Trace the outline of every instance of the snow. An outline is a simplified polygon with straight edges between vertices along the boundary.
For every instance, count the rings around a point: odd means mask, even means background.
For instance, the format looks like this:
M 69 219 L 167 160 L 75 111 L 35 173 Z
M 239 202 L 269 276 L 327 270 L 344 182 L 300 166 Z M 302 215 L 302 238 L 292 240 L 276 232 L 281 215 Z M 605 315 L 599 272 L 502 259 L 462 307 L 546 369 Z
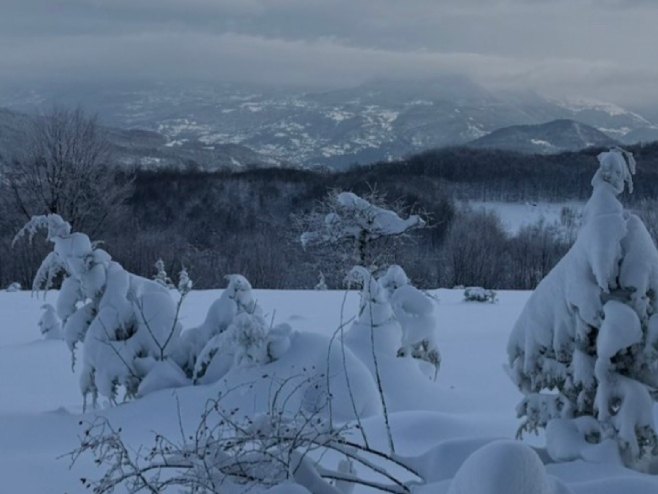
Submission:
M 460 206 L 463 207 L 470 207 L 475 210 L 482 210 L 496 213 L 499 217 L 506 231 L 510 234 L 516 234 L 524 227 L 532 225 L 542 220 L 547 224 L 559 224 L 561 212 L 565 207 L 578 212 L 582 210 L 584 203 L 577 201 L 570 201 L 558 203 L 548 202 L 514 202 L 492 201 L 471 201 Z
M 166 143 L 165 144 L 166 147 L 178 147 L 183 146 L 187 141 L 188 143 L 188 139 L 173 139 L 175 140 L 171 140 Z
M 447 494 L 568 494 L 568 490 L 554 479 L 548 477 L 539 456 L 529 447 L 520 443 L 511 441 L 495 441 L 481 448 L 468 457 L 456 474 Z
M 629 127 L 625 126 L 619 128 L 597 127 L 597 130 L 607 134 L 616 134 L 622 137 L 626 135 L 632 131 L 632 130 L 634 130 Z
M 576 113 L 587 110 L 601 111 L 612 117 L 619 116 L 629 116 L 636 120 L 647 124 L 651 123 L 636 113 L 625 109 L 613 103 L 598 100 L 590 98 L 571 98 L 565 101 L 555 101 L 561 106 Z
M 549 148 L 554 148 L 555 146 L 551 143 L 547 141 L 539 139 L 533 139 L 535 138 L 531 139 L 532 144 Z
M 550 488 L 556 486 L 551 478 L 559 478 L 575 494 L 643 494 L 658 489 L 658 479 L 614 465 L 576 461 L 538 465 L 531 452 L 510 442 L 496 443 L 487 450 L 479 450 L 496 438 L 512 438 L 518 423 L 513 409 L 520 396 L 502 368 L 508 334 L 530 293 L 500 291 L 498 304 L 465 304 L 462 290 L 437 290 L 430 293 L 440 301 L 434 305 L 439 326 L 436 337 L 444 360 L 436 382 L 427 379 L 417 380 L 418 372 L 403 359 L 392 358 L 384 362 L 384 383 L 396 384 L 389 395 L 391 418 L 398 455 L 414 458 L 419 470 L 432 470 L 431 484 L 418 493 L 448 493 L 453 477 L 457 476 L 456 486 L 468 481 L 468 472 L 495 474 L 495 456 L 513 457 L 528 463 L 535 473 L 544 475 Z M 0 398 L 0 473 L 2 492 L 41 494 L 45 492 L 65 492 L 72 494 L 87 492 L 80 483 L 79 477 L 96 478 L 99 469 L 86 459 L 69 470 L 67 460 L 57 458 L 78 445 L 77 435 L 82 433 L 77 421 L 100 414 L 124 429 L 124 436 L 134 444 L 151 442 L 154 431 L 178 438 L 177 398 L 181 408 L 182 423 L 188 431 L 195 426 L 206 399 L 215 396 L 221 384 L 157 391 L 137 400 L 82 416 L 77 372 L 71 373 L 69 351 L 62 340 L 43 340 L 38 325 L 44 302 L 53 304 L 58 295 L 51 291 L 45 298 L 31 296 L 28 292 L 0 293 Z M 296 335 L 293 339 L 294 353 L 305 355 L 299 366 L 318 364 L 323 353 L 318 342 L 327 340 L 338 326 L 356 314 L 360 300 L 357 292 L 325 291 L 282 291 L 254 290 L 254 297 L 263 308 L 266 320 L 289 324 Z M 191 291 L 182 309 L 182 324 L 187 328 L 203 325 L 209 306 L 221 297 L 222 291 Z M 250 412 L 266 397 L 264 380 L 258 392 L 243 390 L 234 399 Z M 376 446 L 385 448 L 381 416 L 373 415 L 362 423 Z M 263 375 L 259 367 L 239 368 L 232 382 L 247 382 Z M 294 486 L 280 486 L 270 494 L 306 492 Z M 543 436 L 527 438 L 526 443 L 537 447 L 545 442 Z M 517 460 L 510 460 L 500 471 L 509 472 Z M 469 491 L 508 493 L 510 491 Z M 369 491 L 357 488 L 355 494 Z M 547 456 L 538 450 L 540 459 Z
M 604 314 L 604 319 L 597 340 L 597 352 L 599 356 L 606 359 L 610 359 L 619 351 L 634 344 L 641 342 L 642 338 L 642 333 L 640 320 L 635 312 L 632 308 L 616 300 L 611 300 L 603 306 Z
M 367 259 L 372 242 L 381 238 L 405 234 L 412 229 L 426 227 L 426 221 L 418 215 L 410 215 L 405 219 L 401 218 L 395 211 L 383 208 L 351 192 L 330 193 L 322 207 L 330 212 L 325 213 L 316 212 L 311 215 L 307 231 L 303 232 L 300 236 L 302 248 L 352 243 L 355 254 L 357 264 L 363 265 L 373 261 Z
M 330 110 L 326 113 L 326 117 L 338 123 L 348 120 L 354 117 L 355 115 L 354 113 L 342 110 L 338 108 Z
M 467 130 L 466 134 L 471 138 L 473 139 L 477 139 L 486 135 L 490 133 L 484 130 L 480 127 L 471 123 L 472 122 L 466 122 L 467 126 Z

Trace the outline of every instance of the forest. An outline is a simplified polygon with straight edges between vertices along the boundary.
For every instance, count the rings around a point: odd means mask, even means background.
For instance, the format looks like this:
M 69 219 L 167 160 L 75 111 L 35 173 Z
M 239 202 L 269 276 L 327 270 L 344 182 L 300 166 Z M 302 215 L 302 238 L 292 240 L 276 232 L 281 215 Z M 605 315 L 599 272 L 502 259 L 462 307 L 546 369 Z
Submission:
M 155 273 L 154 263 L 161 258 L 169 270 L 176 273 L 182 265 L 192 274 L 199 289 L 223 286 L 225 275 L 240 272 L 261 288 L 313 288 L 322 272 L 330 288 L 343 288 L 343 273 L 350 260 L 326 261 L 331 258 L 303 248 L 299 242 L 304 215 L 317 208 L 331 190 L 350 191 L 360 195 L 374 193 L 383 201 L 408 212 L 423 212 L 428 225 L 390 248 L 390 260 L 405 265 L 410 276 L 420 287 L 485 286 L 489 288 L 533 289 L 568 249 L 575 233 L 574 212 L 565 211 L 560 225 L 539 222 L 510 234 L 495 214 L 465 206 L 468 201 L 555 202 L 587 199 L 591 190 L 590 181 L 600 149 L 554 155 L 527 155 L 503 151 L 450 148 L 429 151 L 398 161 L 351 167 L 345 171 L 274 168 L 208 172 L 191 163 L 184 169 L 147 170 L 118 168 L 112 164 L 111 155 L 102 155 L 102 141 L 95 165 L 109 174 L 109 178 L 78 170 L 72 185 L 85 190 L 86 183 L 96 183 L 97 192 L 87 194 L 84 215 L 78 210 L 67 213 L 65 201 L 42 204 L 33 190 L 41 187 L 40 168 L 48 167 L 48 160 L 33 156 L 4 161 L 0 223 L 0 287 L 16 282 L 29 286 L 46 246 L 37 238 L 30 249 L 12 247 L 12 238 L 32 214 L 57 212 L 97 241 L 102 241 L 115 258 L 131 271 L 151 278 Z M 652 198 L 658 196 L 658 143 L 630 148 L 640 164 L 634 194 L 627 199 L 630 206 L 640 212 L 652 234 L 656 232 Z M 85 123 L 85 114 L 64 113 L 62 120 L 79 118 Z M 46 155 L 51 142 L 40 148 L 41 155 Z M 63 196 L 74 194 L 61 185 Z M 30 175 L 38 177 L 30 183 L 25 183 Z M 114 187 L 116 194 L 104 193 Z

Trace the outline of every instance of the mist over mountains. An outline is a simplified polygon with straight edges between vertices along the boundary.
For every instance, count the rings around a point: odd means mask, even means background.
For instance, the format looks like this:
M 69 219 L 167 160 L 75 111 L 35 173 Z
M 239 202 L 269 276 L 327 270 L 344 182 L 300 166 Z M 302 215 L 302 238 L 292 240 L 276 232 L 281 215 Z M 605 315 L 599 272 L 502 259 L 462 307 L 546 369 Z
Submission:
M 559 101 L 531 92 L 515 93 L 490 91 L 463 77 L 447 76 L 421 81 L 376 80 L 356 87 L 322 92 L 306 92 L 301 89 L 199 83 L 191 84 L 173 83 L 116 85 L 104 88 L 88 85 L 56 85 L 13 88 L 0 92 L 0 106 L 17 112 L 36 113 L 47 110 L 54 105 L 81 106 L 98 114 L 101 122 L 112 128 L 141 130 L 113 130 L 111 137 L 123 162 L 145 166 L 198 166 L 209 169 L 278 166 L 344 168 L 352 164 L 394 160 L 423 150 L 469 144 L 532 153 L 550 153 L 618 143 L 629 144 L 658 140 L 658 126 L 647 117 L 607 102 L 584 100 Z M 9 141 L 20 117 L 5 111 L 0 114 L 0 144 Z M 585 129 L 588 137 L 574 140 L 556 137 L 556 129 L 566 130 Z M 522 140 L 519 136 L 518 125 L 531 126 L 531 136 Z M 513 129 L 493 136 L 492 132 L 509 127 Z M 576 127 L 564 126 L 567 120 L 576 122 Z M 544 125 L 557 120 L 563 122 Z

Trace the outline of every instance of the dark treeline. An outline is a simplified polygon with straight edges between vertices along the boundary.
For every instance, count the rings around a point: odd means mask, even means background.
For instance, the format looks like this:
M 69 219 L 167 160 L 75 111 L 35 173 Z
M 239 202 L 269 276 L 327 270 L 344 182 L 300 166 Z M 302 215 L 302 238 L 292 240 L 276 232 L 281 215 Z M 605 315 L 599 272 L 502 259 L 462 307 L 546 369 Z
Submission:
M 295 217 L 313 209 L 332 188 L 348 189 L 363 194 L 375 186 L 391 200 L 400 201 L 409 206 L 410 210 L 419 209 L 426 211 L 432 222 L 432 228 L 416 233 L 403 252 L 395 252 L 400 258 L 417 258 L 418 270 L 422 271 L 419 254 L 436 255 L 455 214 L 447 185 L 440 180 L 413 176 L 401 182 L 397 177 L 384 177 L 372 183 L 362 180 L 351 182 L 341 174 L 297 170 L 269 169 L 237 173 L 163 172 L 139 172 L 134 183 L 134 192 L 129 202 L 132 223 L 121 227 L 130 235 L 118 234 L 107 241 L 108 248 L 127 268 L 139 273 L 151 273 L 153 261 L 160 255 L 174 271 L 183 262 L 194 276 L 198 286 L 222 286 L 224 274 L 239 272 L 246 275 L 256 286 L 276 288 L 309 288 L 316 283 L 320 270 L 327 270 L 327 263 L 319 259 L 315 252 L 304 252 L 298 240 L 301 231 L 296 227 Z M 336 273 L 325 273 L 333 287 L 340 283 L 341 267 L 336 267 Z M 132 255 L 121 258 L 118 253 L 128 248 Z
M 442 179 L 449 183 L 452 197 L 458 199 L 517 201 L 535 201 L 539 200 L 560 201 L 567 199 L 587 199 L 591 193 L 590 181 L 598 166 L 596 156 L 603 149 L 595 149 L 551 155 L 530 155 L 498 150 L 480 150 L 465 148 L 447 148 L 423 152 L 400 162 L 375 164 L 359 169 L 354 169 L 344 174 L 348 181 L 366 180 L 373 182 L 380 176 L 396 177 L 403 180 L 405 176 L 421 176 Z M 625 200 L 635 202 L 645 199 L 658 197 L 658 142 L 629 148 L 634 154 L 638 163 L 638 172 L 634 194 Z
M 480 285 L 492 288 L 533 288 L 566 251 L 572 238 L 566 238 L 563 229 L 544 224 L 532 225 L 510 237 L 493 214 L 457 208 L 456 201 L 469 200 L 524 201 L 586 199 L 591 191 L 589 183 L 597 165 L 596 150 L 548 156 L 530 156 L 507 152 L 456 148 L 426 152 L 398 162 L 375 164 L 338 173 L 287 169 L 257 169 L 238 172 L 210 172 L 171 170 L 137 172 L 125 211 L 95 236 L 104 241 L 106 250 L 129 270 L 148 277 L 154 275 L 154 262 L 161 257 L 172 275 L 185 265 L 199 288 L 223 286 L 225 274 L 243 273 L 259 288 L 312 288 L 323 270 L 330 287 L 340 287 L 345 266 L 336 261 L 334 265 L 301 248 L 295 217 L 313 209 L 331 189 L 350 190 L 360 195 L 374 188 L 392 201 L 401 201 L 412 211 L 424 211 L 430 218 L 431 228 L 419 231 L 393 254 L 393 260 L 403 265 L 412 279 L 421 287 Z M 5 286 L 14 280 L 29 285 L 39 260 L 48 249 L 39 238 L 32 249 L 23 243 L 13 248 L 10 240 L 23 219 L 6 209 L 0 221 L 0 283 Z M 644 204 L 658 196 L 658 144 L 634 148 L 639 167 L 633 204 Z

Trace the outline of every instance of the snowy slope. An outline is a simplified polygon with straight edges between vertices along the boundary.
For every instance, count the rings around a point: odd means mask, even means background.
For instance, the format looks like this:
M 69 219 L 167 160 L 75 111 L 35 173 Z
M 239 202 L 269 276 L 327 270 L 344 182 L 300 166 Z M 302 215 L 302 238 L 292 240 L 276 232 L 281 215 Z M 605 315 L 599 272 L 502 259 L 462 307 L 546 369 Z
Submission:
M 562 119 L 535 125 L 518 125 L 498 129 L 467 144 L 470 147 L 478 148 L 507 150 L 531 154 L 552 154 L 567 151 L 576 151 L 592 147 L 609 147 L 618 144 L 615 140 L 593 127 L 569 119 Z
M 43 300 L 31 297 L 27 292 L 0 293 L 0 425 L 0 492 L 19 492 L 23 494 L 66 493 L 71 494 L 85 492 L 79 477 L 95 478 L 99 471 L 85 458 L 69 471 L 67 459 L 57 458 L 77 445 L 76 435 L 82 433 L 78 422 L 98 414 L 108 417 L 114 425 L 123 427 L 126 440 L 131 444 L 149 443 L 154 431 L 178 438 L 176 395 L 180 398 L 182 424 L 187 428 L 193 427 L 206 400 L 217 392 L 215 385 L 157 392 L 139 400 L 82 416 L 76 375 L 71 372 L 68 352 L 63 341 L 42 341 L 36 325 Z M 438 297 L 439 343 L 443 361 L 437 382 L 405 382 L 404 367 L 393 361 L 384 372 L 384 384 L 389 384 L 394 433 L 400 455 L 417 455 L 438 444 L 442 446 L 435 453 L 441 460 L 441 468 L 436 472 L 435 485 L 420 492 L 445 493 L 455 472 L 469 452 L 493 437 L 513 438 L 517 423 L 514 410 L 519 395 L 502 368 L 509 331 L 530 293 L 524 292 L 502 292 L 497 304 L 463 303 L 461 291 L 439 290 L 433 293 Z M 325 291 L 304 292 L 256 290 L 258 301 L 279 322 L 287 321 L 297 330 L 329 335 L 340 323 L 343 292 Z M 658 491 L 658 480 L 617 467 L 577 462 L 547 466 L 548 472 L 563 480 L 577 494 L 613 493 L 638 494 Z M 187 328 L 201 323 L 207 308 L 220 291 L 192 292 L 184 308 L 183 323 Z M 380 417 L 366 420 L 365 427 L 384 448 Z M 350 293 L 343 313 L 346 319 L 354 314 L 358 305 L 357 294 Z M 253 396 L 242 394 L 241 404 L 255 403 Z M 530 437 L 528 442 L 540 445 L 543 439 Z M 47 301 L 54 301 L 55 293 L 49 293 Z
M 188 168 L 192 166 L 208 170 L 225 169 L 237 169 L 280 166 L 284 163 L 271 157 L 260 154 L 245 146 L 231 142 L 205 143 L 195 139 L 190 139 L 184 135 L 166 135 L 157 131 L 131 128 L 125 129 L 106 126 L 103 130 L 108 140 L 114 160 L 120 164 L 144 169 L 161 167 L 178 168 Z M 27 141 L 32 123 L 31 117 L 27 114 L 0 108 L 0 156 L 19 156 L 28 145 Z

